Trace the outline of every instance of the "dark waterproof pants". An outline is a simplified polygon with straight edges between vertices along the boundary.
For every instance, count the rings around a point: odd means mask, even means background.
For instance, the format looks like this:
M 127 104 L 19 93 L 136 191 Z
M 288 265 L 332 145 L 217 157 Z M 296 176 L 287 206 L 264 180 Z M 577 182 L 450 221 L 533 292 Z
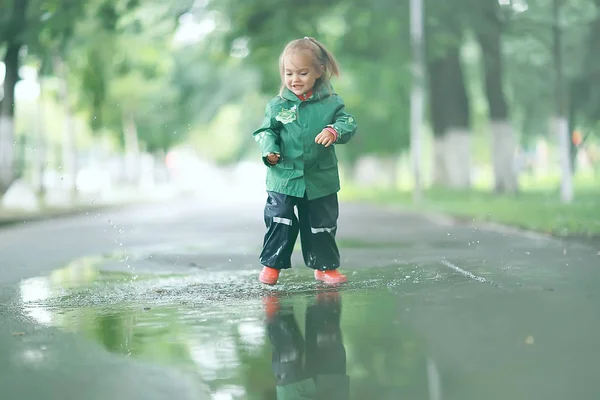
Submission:
M 291 258 L 294 246 L 298 236 L 300 233 L 302 252 L 305 264 L 310 268 L 321 270 L 333 270 L 338 268 L 340 264 L 340 257 L 335 238 L 339 213 L 338 196 L 334 194 L 311 200 L 304 198 L 295 197 L 269 191 L 264 213 L 264 218 L 267 229 L 264 239 L 262 251 L 260 255 L 260 264 L 276 269 L 286 269 L 291 267 Z M 296 208 L 298 215 L 294 214 Z

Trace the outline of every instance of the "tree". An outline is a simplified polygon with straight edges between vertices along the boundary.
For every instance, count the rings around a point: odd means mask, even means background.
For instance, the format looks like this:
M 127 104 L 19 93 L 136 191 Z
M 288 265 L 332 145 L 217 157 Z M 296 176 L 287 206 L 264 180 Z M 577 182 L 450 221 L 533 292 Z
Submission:
M 5 44 L 4 64 L 6 69 L 4 81 L 3 96 L 0 102 L 0 195 L 4 194 L 15 178 L 14 167 L 15 154 L 14 144 L 15 140 L 14 125 L 14 105 L 15 101 L 14 90 L 19 78 L 20 53 L 25 43 L 26 33 L 27 13 L 29 0 L 5 0 L 0 5 L 1 14 L 9 17 L 2 20 L 1 37 L 6 38 Z
M 466 22 L 462 13 L 456 11 L 452 4 L 440 3 L 434 0 L 429 0 L 427 7 L 430 12 L 426 27 L 426 39 L 428 74 L 429 113 L 434 135 L 434 183 L 456 188 L 468 188 L 470 184 L 470 105 L 462 63 L 461 54 Z
M 359 132 L 354 140 L 354 144 L 344 149 L 348 161 L 352 162 L 364 154 L 372 154 L 396 160 L 401 153 L 409 148 L 410 140 L 410 95 L 412 78 L 411 73 L 411 55 L 408 2 L 398 2 L 390 0 L 379 0 L 373 8 L 365 8 L 360 1 L 351 1 L 339 9 L 331 9 L 332 15 L 340 15 L 346 25 L 342 34 L 334 45 L 351 84 L 344 88 L 344 97 L 348 107 L 354 114 L 359 124 Z M 394 183 L 398 167 L 392 162 L 390 177 Z
M 0 36 L 3 40 L 0 44 L 5 46 L 4 61 L 6 69 L 3 92 L 3 97 L 0 103 L 0 195 L 4 194 L 15 178 L 14 164 L 15 154 L 15 149 L 13 145 L 15 137 L 14 128 L 15 88 L 19 78 L 19 69 L 22 64 L 25 48 L 30 54 L 39 56 L 43 61 L 47 61 L 51 44 L 63 45 L 72 33 L 73 27 L 86 4 L 84 1 L 68 0 L 68 2 L 56 0 L 45 1 L 41 0 L 3 0 L 0 4 Z
M 505 35 L 506 52 L 505 62 L 510 92 L 509 100 L 512 106 L 512 111 L 522 130 L 521 140 L 526 147 L 534 136 L 546 136 L 548 129 L 548 119 L 552 116 L 551 139 L 559 141 L 558 145 L 561 155 L 563 174 L 561 194 L 564 201 L 568 202 L 572 192 L 571 173 L 572 144 L 570 138 L 570 132 L 577 126 L 568 116 L 579 116 L 584 124 L 586 120 L 585 104 L 591 103 L 587 98 L 588 89 L 593 86 L 585 75 L 585 65 L 590 58 L 594 58 L 584 46 L 597 11 L 589 0 L 580 0 L 556 3 L 544 0 L 529 1 L 527 6 L 507 3 L 509 9 Z M 575 99 L 569 93 L 578 93 Z M 559 127 L 562 133 L 556 132 Z M 570 29 L 562 29 L 568 25 Z
M 474 22 L 476 35 L 482 54 L 482 61 L 485 79 L 485 91 L 487 98 L 490 123 L 492 134 L 491 149 L 495 183 L 495 191 L 499 193 L 507 192 L 514 193 L 518 191 L 518 182 L 515 162 L 516 136 L 509 114 L 507 102 L 504 92 L 503 41 L 504 22 L 498 0 L 485 0 L 480 2 L 478 17 Z

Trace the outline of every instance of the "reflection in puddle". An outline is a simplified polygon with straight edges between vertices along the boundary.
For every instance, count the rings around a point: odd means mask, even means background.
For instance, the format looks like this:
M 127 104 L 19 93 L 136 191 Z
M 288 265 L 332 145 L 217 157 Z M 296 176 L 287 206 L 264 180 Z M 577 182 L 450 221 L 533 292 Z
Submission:
M 315 304 L 306 307 L 305 322 L 305 335 L 301 332 L 292 307 L 282 307 L 278 298 L 274 296 L 266 299 L 267 329 L 272 346 L 272 368 L 275 375 L 278 399 L 321 399 L 344 400 L 349 399 L 350 382 L 347 373 L 347 359 L 340 326 L 341 318 L 341 300 L 339 292 L 335 291 L 317 293 Z
M 338 291 L 308 283 L 283 285 L 279 289 L 268 290 L 256 284 L 254 273 L 220 282 L 214 275 L 205 283 L 200 276 L 142 277 L 134 281 L 118 278 L 79 265 L 81 274 L 62 269 L 48 277 L 25 280 L 20 287 L 22 308 L 27 315 L 42 324 L 55 326 L 88 338 L 113 353 L 155 364 L 173 367 L 192 374 L 209 387 L 214 399 L 396 399 L 400 397 L 441 400 L 440 382 L 435 366 L 428 358 L 418 336 L 401 321 L 403 309 L 389 286 L 356 291 L 349 285 Z

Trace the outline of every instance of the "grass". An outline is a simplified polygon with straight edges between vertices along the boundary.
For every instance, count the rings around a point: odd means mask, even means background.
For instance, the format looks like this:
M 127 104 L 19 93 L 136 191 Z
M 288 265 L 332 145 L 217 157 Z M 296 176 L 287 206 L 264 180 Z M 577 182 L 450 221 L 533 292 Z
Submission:
M 557 186 L 546 182 L 540 185 L 523 184 L 521 193 L 514 195 L 496 195 L 488 190 L 476 189 L 468 191 L 460 191 L 438 188 L 425 190 L 421 205 L 413 204 L 411 192 L 407 190 L 373 189 L 346 187 L 341 193 L 341 199 L 352 202 L 366 202 L 389 205 L 393 204 L 409 210 L 440 213 L 467 220 L 491 222 L 564 237 L 600 237 L 600 184 L 587 181 L 576 183 L 575 200 L 570 204 L 561 203 Z

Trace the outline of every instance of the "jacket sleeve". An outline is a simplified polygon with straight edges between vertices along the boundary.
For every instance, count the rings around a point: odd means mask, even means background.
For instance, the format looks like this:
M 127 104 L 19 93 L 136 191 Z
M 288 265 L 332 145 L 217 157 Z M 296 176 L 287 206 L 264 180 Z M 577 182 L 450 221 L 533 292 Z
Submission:
M 270 101 L 266 106 L 264 119 L 260 128 L 253 132 L 253 137 L 260 147 L 263 163 L 267 166 L 273 166 L 267 162 L 267 155 L 270 153 L 280 154 L 279 137 L 279 128 L 276 121 L 272 115 L 272 106 Z
M 345 105 L 341 97 L 337 96 L 338 99 L 337 110 L 334 116 L 334 121 L 330 126 L 334 128 L 338 134 L 338 138 L 335 144 L 344 144 L 348 142 L 355 134 L 357 129 L 357 125 L 356 121 L 353 116 L 345 111 Z

